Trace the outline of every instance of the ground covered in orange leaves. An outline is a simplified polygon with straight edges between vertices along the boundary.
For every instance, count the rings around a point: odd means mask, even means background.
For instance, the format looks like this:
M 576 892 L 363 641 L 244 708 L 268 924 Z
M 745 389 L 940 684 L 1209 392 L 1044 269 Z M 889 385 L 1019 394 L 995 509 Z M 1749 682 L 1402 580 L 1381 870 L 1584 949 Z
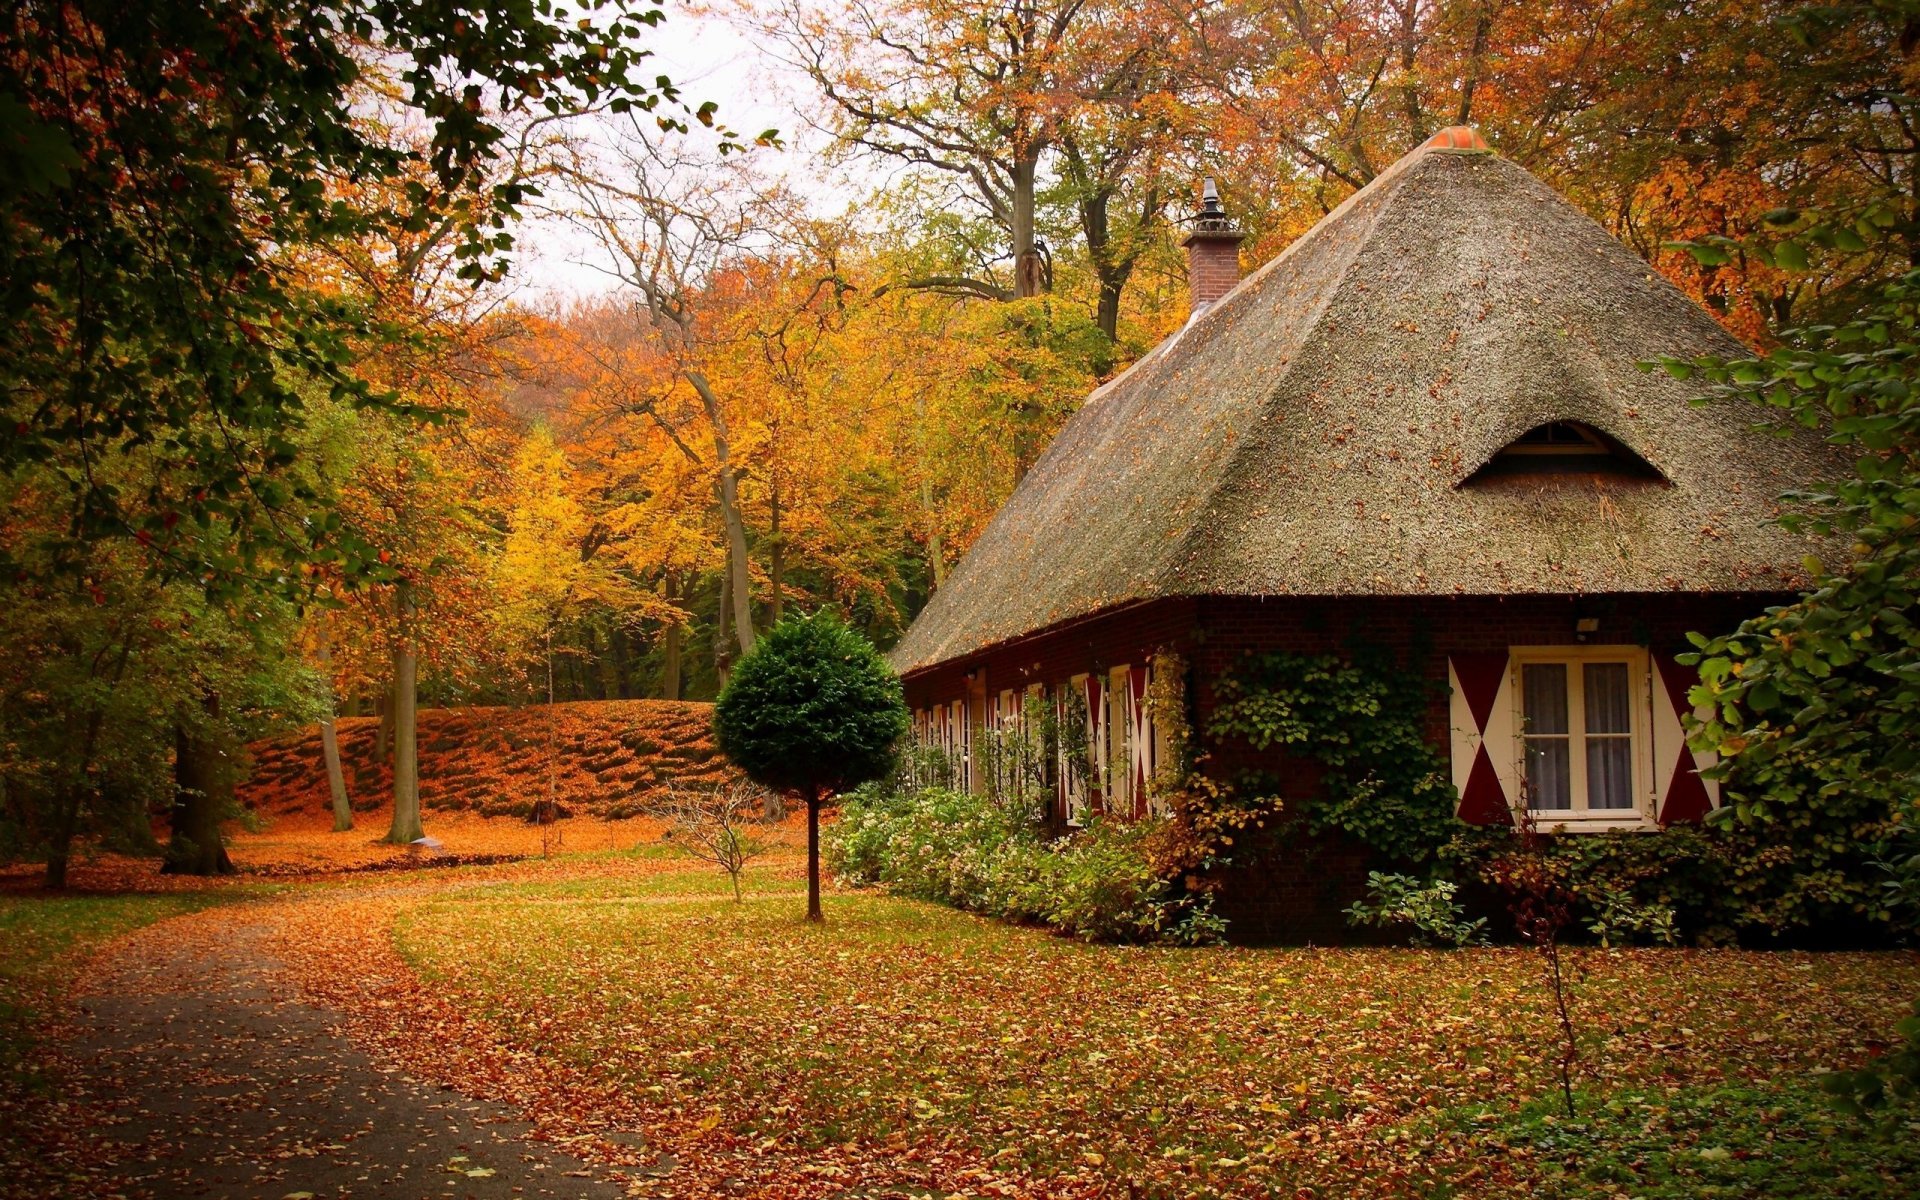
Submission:
M 788 845 L 750 869 L 745 903 L 734 903 L 724 876 L 657 845 L 408 874 L 342 874 L 324 883 L 228 888 L 236 900 L 111 945 L 107 966 L 156 954 L 190 936 L 217 948 L 243 933 L 278 965 L 268 975 L 281 1003 L 332 1015 L 361 1055 L 528 1122 L 526 1158 L 496 1153 L 486 1168 L 533 1196 L 555 1180 L 536 1171 L 560 1150 L 627 1194 L 669 1197 L 1237 1197 L 1241 1196 L 1908 1197 L 1920 1169 L 1920 1110 L 1901 1109 L 1877 1129 L 1838 1115 L 1820 1097 L 1818 1071 L 1856 1063 L 1879 1046 L 1920 986 L 1920 954 L 1570 949 L 1579 1049 L 1574 1120 L 1556 1112 L 1554 1020 L 1535 957 L 1520 947 L 1455 951 L 1093 947 L 908 900 L 833 890 L 824 927 L 804 923 L 800 855 Z M 0 897 L 0 920 L 32 924 L 73 901 Z M 257 1164 L 288 1192 L 305 1191 L 300 1161 Z M 274 1119 L 297 1130 L 299 1097 L 280 1098 Z M 76 1169 L 110 1194 L 112 1175 Z M 94 1162 L 77 1142 L 60 1162 Z
M 376 719 L 347 717 L 338 722 L 342 757 L 354 814 L 353 830 L 334 833 L 318 727 L 254 743 L 248 777 L 236 792 L 246 815 L 228 826 L 229 852 L 242 880 L 470 865 L 583 851 L 625 850 L 659 841 L 665 829 L 651 813 L 667 786 L 711 787 L 735 776 L 712 742 L 709 704 L 642 700 L 509 708 L 427 709 L 418 717 L 424 831 L 441 845 L 429 853 L 383 842 L 391 820 L 392 766 L 376 754 Z M 158 861 L 82 850 L 72 870 L 76 889 L 99 891 L 196 891 L 210 884 L 160 875 Z M 0 888 L 35 887 L 40 869 L 18 864 L 0 869 Z
M 561 814 L 616 820 L 645 812 L 649 798 L 673 780 L 701 786 L 729 778 L 731 770 L 712 742 L 710 704 L 631 699 L 532 706 L 423 709 L 418 716 L 421 804 L 430 811 L 530 818 L 539 802 L 552 798 Z M 318 727 L 253 744 L 250 775 L 237 794 L 244 807 L 264 815 L 325 813 L 330 806 Z M 342 718 L 337 725 L 349 797 L 357 813 L 386 805 L 392 789 L 392 765 L 377 754 L 378 721 L 373 718 Z

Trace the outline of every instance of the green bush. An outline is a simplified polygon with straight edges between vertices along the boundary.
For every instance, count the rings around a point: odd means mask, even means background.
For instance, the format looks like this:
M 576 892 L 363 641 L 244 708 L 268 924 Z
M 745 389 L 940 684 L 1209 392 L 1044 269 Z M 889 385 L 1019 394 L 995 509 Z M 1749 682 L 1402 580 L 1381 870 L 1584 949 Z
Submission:
M 789 614 L 768 631 L 739 663 L 714 705 L 714 731 L 717 747 L 756 782 L 774 790 L 797 794 L 806 804 L 808 827 L 808 920 L 821 921 L 818 842 L 820 802 L 833 793 L 885 776 L 896 764 L 894 749 L 910 725 L 899 679 L 869 641 L 828 609 L 809 615 Z
M 1158 831 L 1159 821 L 1097 822 L 1080 833 L 1048 842 L 1015 806 L 1004 806 L 987 798 L 939 788 L 900 791 L 874 784 L 843 798 L 840 819 L 826 834 L 828 865 L 845 881 L 1005 919 L 1045 925 L 1061 933 L 1093 941 L 1199 943 L 1220 941 L 1225 922 L 1211 912 L 1209 898 L 1187 896 L 1152 866 L 1146 846 Z
M 1487 939 L 1486 918 L 1466 919 L 1464 907 L 1456 898 L 1457 885 L 1448 880 L 1421 880 L 1409 876 L 1375 871 L 1368 874 L 1368 900 L 1356 902 L 1345 911 L 1350 924 L 1371 925 L 1390 930 L 1407 929 L 1415 946 L 1484 944 Z
M 1810 809 L 1783 812 L 1780 819 L 1767 825 L 1714 821 L 1696 827 L 1674 826 L 1655 836 L 1626 832 L 1548 838 L 1546 853 L 1576 901 L 1576 919 L 1602 938 L 1629 931 L 1619 915 L 1635 909 L 1648 914 L 1649 923 L 1638 931 L 1657 941 L 1677 939 L 1700 943 L 1760 942 L 1818 931 L 1839 932 L 1849 937 L 1895 939 L 1913 934 L 1912 910 L 1902 906 L 1900 888 L 1887 886 L 1890 875 L 1874 871 L 1870 858 L 1888 826 L 1868 811 L 1835 816 L 1836 808 L 1820 814 Z M 1440 853 L 1458 878 L 1488 881 L 1487 866 L 1510 849 L 1513 836 L 1506 828 L 1464 830 Z

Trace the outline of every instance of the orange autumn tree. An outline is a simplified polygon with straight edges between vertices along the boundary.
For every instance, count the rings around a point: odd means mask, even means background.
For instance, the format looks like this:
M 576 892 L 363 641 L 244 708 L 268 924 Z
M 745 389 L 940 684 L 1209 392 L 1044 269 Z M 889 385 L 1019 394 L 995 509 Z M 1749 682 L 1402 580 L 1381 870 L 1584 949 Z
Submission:
M 359 367 L 369 382 L 396 398 L 395 410 L 342 412 L 332 519 L 343 542 L 367 549 L 376 566 L 351 578 L 334 578 L 325 560 L 315 566 L 322 590 L 344 606 L 326 641 L 337 694 L 366 688 L 381 697 L 383 743 L 391 730 L 394 812 L 387 840 L 401 844 L 421 837 L 416 719 L 421 665 L 452 687 L 479 678 L 495 667 L 485 612 L 491 602 L 487 561 L 495 551 L 506 456 L 516 432 L 497 400 L 519 319 L 500 309 L 500 291 L 462 278 L 463 263 L 444 223 L 315 249 L 304 266 L 318 286 L 328 287 L 365 310 L 390 336 Z M 381 203 L 381 198 L 342 182 L 343 203 Z
M 1823 309 L 1827 297 L 1884 274 L 1888 266 L 1872 254 L 1840 254 L 1815 276 L 1781 271 L 1751 255 L 1708 267 L 1668 246 L 1676 240 L 1746 236 L 1778 209 L 1849 204 L 1910 178 L 1919 140 L 1874 96 L 1911 90 L 1914 67 L 1901 19 L 1891 12 L 1726 0 L 1682 7 L 1639 0 L 1550 0 L 1521 4 L 1461 2 L 1273 5 L 1234 0 L 1188 18 L 1184 35 L 1204 86 L 1197 95 L 1229 182 L 1229 201 L 1255 228 L 1252 258 L 1267 259 L 1329 210 L 1443 126 L 1475 124 L 1492 146 L 1562 190 L 1750 343 Z M 1839 22 L 1839 35 L 1808 40 L 1797 32 L 1808 21 Z
M 642 324 L 637 347 L 653 369 L 622 390 L 621 406 L 628 417 L 650 423 L 692 466 L 710 474 L 726 552 L 726 589 L 721 621 L 730 621 L 741 654 L 751 650 L 755 635 L 750 564 L 731 421 L 739 399 L 718 393 L 711 380 L 714 364 L 725 343 L 711 306 L 711 286 L 730 261 L 770 241 L 774 227 L 792 212 L 792 200 L 738 158 L 704 156 L 682 144 L 667 148 L 640 120 L 628 119 L 602 144 L 578 147 L 566 173 L 576 200 L 574 219 L 600 243 L 604 269 L 620 282 L 620 294 Z M 726 638 L 716 638 L 716 660 L 724 674 Z

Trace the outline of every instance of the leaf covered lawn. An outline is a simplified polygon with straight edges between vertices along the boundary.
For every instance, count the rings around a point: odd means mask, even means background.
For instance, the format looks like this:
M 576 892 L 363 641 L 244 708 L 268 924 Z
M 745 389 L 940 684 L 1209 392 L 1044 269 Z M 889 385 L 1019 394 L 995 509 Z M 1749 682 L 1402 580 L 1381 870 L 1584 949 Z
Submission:
M 1576 1016 L 1585 1037 L 1580 1120 L 1554 1118 L 1551 1027 L 1534 960 L 1523 950 L 1158 949 L 1087 946 L 921 904 L 862 894 L 831 897 L 824 929 L 802 923 L 790 865 L 756 875 L 746 905 L 722 898 L 722 877 L 690 872 L 505 882 L 389 903 L 378 920 L 447 1019 L 484 1032 L 500 1053 L 466 1071 L 527 1076 L 520 1088 L 579 1128 L 630 1127 L 684 1165 L 635 1184 L 662 1194 L 1036 1195 L 1232 1195 L 1903 1196 L 1920 1173 L 1913 1112 L 1877 1135 L 1829 1114 L 1817 1095 L 1816 1071 L 1860 1061 L 1920 986 L 1920 955 L 1577 950 Z M 398 1044 L 408 1001 L 388 996 L 368 1009 L 389 1014 Z

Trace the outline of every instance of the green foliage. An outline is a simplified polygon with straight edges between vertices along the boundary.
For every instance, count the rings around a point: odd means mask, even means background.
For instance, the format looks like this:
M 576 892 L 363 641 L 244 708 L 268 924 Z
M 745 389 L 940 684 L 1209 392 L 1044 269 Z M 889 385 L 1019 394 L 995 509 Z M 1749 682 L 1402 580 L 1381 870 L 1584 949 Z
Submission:
M 502 169 L 516 124 L 593 104 L 655 112 L 663 127 L 685 128 L 670 84 L 638 73 L 641 37 L 662 15 L 651 0 L 619 0 L 580 20 L 562 6 L 505 0 L 425 5 L 383 0 L 315 0 L 275 6 L 168 0 L 135 5 L 27 0 L 0 15 L 0 108 L 8 133 L 0 190 L 8 218 L 0 227 L 0 390 L 8 436 L 0 441 L 0 478 L 36 467 L 55 479 L 67 513 L 51 565 L 79 571 L 77 546 L 103 538 L 136 538 L 160 568 L 217 589 L 244 581 L 293 585 L 277 568 L 327 550 L 350 571 L 376 561 L 323 514 L 300 520 L 304 485 L 291 472 L 310 391 L 350 405 L 401 406 L 366 385 L 351 366 L 357 351 L 402 338 L 341 297 L 314 289 L 301 257 L 343 242 L 453 245 L 463 280 L 498 278 L 512 240 L 505 227 L 534 188 Z M 126 486 L 96 470 L 102 459 L 139 448 L 159 464 L 147 487 Z M 193 527 L 227 529 L 221 541 L 181 536 Z M 382 84 L 380 119 L 369 119 L 374 87 Z M 417 130 L 417 145 L 395 136 L 394 129 Z
M 1356 902 L 1345 911 L 1350 924 L 1369 925 L 1391 930 L 1409 929 L 1413 944 L 1420 946 L 1462 946 L 1486 943 L 1486 918 L 1467 919 L 1463 905 L 1456 899 L 1457 885 L 1445 879 L 1423 880 L 1409 876 L 1375 871 L 1368 874 L 1368 900 Z
M 1533 1194 L 1573 1200 L 1603 1200 L 1624 1195 L 1641 1200 L 1699 1200 L 1706 1197 L 1776 1198 L 1847 1197 L 1857 1200 L 1895 1200 L 1912 1195 L 1911 1180 L 1920 1168 L 1920 1144 L 1909 1136 L 1883 1136 L 1838 1121 L 1815 1084 L 1789 1071 L 1760 1085 L 1735 1081 L 1682 1087 L 1672 1085 L 1582 1089 L 1579 1121 L 1568 1121 L 1557 1108 L 1540 1102 L 1516 1117 L 1489 1108 L 1460 1123 L 1487 1156 L 1506 1161 L 1523 1156 L 1532 1166 Z
M 998 804 L 988 797 L 937 789 L 901 792 L 870 786 L 843 799 L 840 818 L 827 835 L 828 862 L 840 877 L 854 884 L 882 886 L 894 894 L 932 901 L 1001 918 L 1043 924 L 1062 933 L 1092 941 L 1202 943 L 1220 940 L 1225 923 L 1211 911 L 1209 897 L 1184 897 L 1155 866 L 1148 851 L 1162 821 L 1121 822 L 1097 821 L 1080 833 L 1048 843 L 1020 808 Z
M 1839 565 L 1807 561 L 1814 584 L 1800 600 L 1751 619 L 1725 638 L 1695 637 L 1701 682 L 1691 698 L 1713 714 L 1691 733 L 1695 748 L 1721 753 L 1733 817 L 1765 823 L 1779 819 L 1783 808 L 1869 805 L 1885 817 L 1920 792 L 1920 565 L 1920 297 L 1920 271 L 1885 287 L 1874 304 L 1846 324 L 1790 331 L 1785 345 L 1763 358 L 1666 364 L 1675 374 L 1697 375 L 1712 384 L 1710 399 L 1743 401 L 1773 409 L 1783 426 L 1823 430 L 1832 444 L 1854 455 L 1853 474 L 1788 496 L 1794 509 L 1782 523 L 1850 541 L 1851 551 Z
M 1318 796 L 1297 805 L 1314 833 L 1336 827 L 1400 863 L 1426 862 L 1459 826 L 1454 816 L 1456 798 L 1443 758 L 1422 733 L 1431 689 L 1383 653 L 1362 649 L 1350 659 L 1276 652 L 1247 658 L 1218 682 L 1217 704 L 1205 731 L 1216 741 L 1239 737 L 1256 750 L 1276 749 L 1317 762 L 1324 770 Z
M 1040 696 L 1026 696 L 1023 702 L 1019 721 L 1007 721 L 999 728 L 976 728 L 972 735 L 971 750 L 984 793 L 992 803 L 1017 815 L 1027 823 L 1044 820 L 1058 791 L 1055 778 L 1059 762 L 1062 731 L 1052 705 Z M 950 787 L 958 784 L 957 771 L 947 782 Z M 1084 722 L 1080 740 L 1084 745 Z
M 898 678 L 871 644 L 829 610 L 810 615 L 789 615 L 760 638 L 752 652 L 741 660 L 715 705 L 715 736 L 721 750 L 754 780 L 775 789 L 814 798 L 887 775 L 894 764 L 893 748 L 908 728 L 909 720 Z
M 1587 927 L 1605 949 L 1619 943 L 1629 943 L 1641 937 L 1669 946 L 1676 944 L 1678 939 L 1674 911 L 1666 905 L 1640 903 L 1623 890 L 1603 888 L 1597 890 L 1594 900 L 1595 912 Z
M 123 545 L 91 547 L 84 581 L 53 571 L 0 585 L 0 854 L 0 858 L 63 861 L 76 838 L 95 838 L 111 849 L 144 854 L 153 851 L 152 817 L 167 810 L 174 797 L 173 760 L 180 731 L 220 751 L 222 776 L 241 770 L 247 740 L 304 721 L 320 710 L 319 682 L 294 652 L 295 615 L 289 603 L 261 595 L 245 606 L 209 598 L 192 582 L 163 583 L 149 576 Z
M 1719 822 L 1697 827 L 1674 826 L 1651 836 L 1626 831 L 1543 838 L 1542 855 L 1572 896 L 1575 922 L 1602 939 L 1645 938 L 1716 944 L 1789 938 L 1812 929 L 1847 929 L 1854 936 L 1902 932 L 1890 892 L 1870 867 L 1867 847 L 1846 823 L 1825 821 L 1818 812 L 1805 811 L 1762 827 Z M 1462 829 L 1440 856 L 1464 876 L 1488 881 L 1488 866 L 1509 847 L 1511 836 L 1506 830 Z
M 1895 1024 L 1893 1033 L 1902 1040 L 1896 1047 L 1865 1067 L 1857 1070 L 1831 1072 L 1822 1081 L 1822 1085 L 1843 1110 L 1859 1116 L 1875 1115 L 1920 1099 L 1920 1002 L 1916 1002 L 1910 1014 Z
M 1920 799 L 1895 816 L 1895 831 L 1883 846 L 1876 847 L 1876 858 L 1872 865 L 1881 875 L 1881 895 L 1892 923 L 1899 929 L 1910 931 L 1920 930 Z
M 1782 346 L 1764 357 L 1663 363 L 1677 378 L 1700 377 L 1712 386 L 1707 398 L 1766 406 L 1784 428 L 1821 429 L 1830 443 L 1853 456 L 1852 472 L 1786 498 L 1793 507 L 1781 523 L 1851 543 L 1843 563 L 1806 560 L 1812 585 L 1795 603 L 1771 609 L 1723 638 L 1694 637 L 1700 681 L 1690 698 L 1712 714 L 1689 728 L 1693 747 L 1718 753 L 1731 804 L 1719 816 L 1746 828 L 1812 830 L 1814 845 L 1845 866 L 1829 886 L 1864 890 L 1860 905 L 1909 934 L 1915 931 L 1913 822 L 1920 810 L 1920 582 L 1920 270 L 1889 283 L 1845 323 L 1786 331 Z M 1859 1112 L 1920 1090 L 1920 1016 L 1898 1025 L 1906 1049 L 1831 1082 L 1841 1105 Z M 1806 219 L 1814 235 L 1911 251 L 1911 233 L 1882 208 L 1848 220 L 1815 215 Z M 1783 258 L 1775 244 L 1773 262 L 1790 271 L 1806 266 L 1798 249 Z M 1883 867 L 1877 887 L 1868 863 Z M 1803 221 L 1792 212 L 1780 224 Z

